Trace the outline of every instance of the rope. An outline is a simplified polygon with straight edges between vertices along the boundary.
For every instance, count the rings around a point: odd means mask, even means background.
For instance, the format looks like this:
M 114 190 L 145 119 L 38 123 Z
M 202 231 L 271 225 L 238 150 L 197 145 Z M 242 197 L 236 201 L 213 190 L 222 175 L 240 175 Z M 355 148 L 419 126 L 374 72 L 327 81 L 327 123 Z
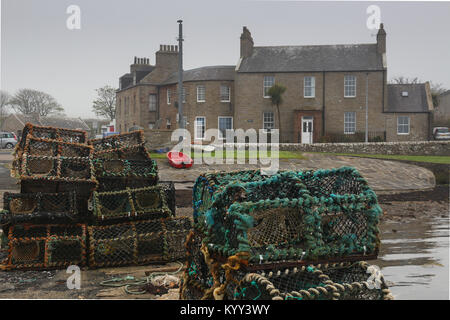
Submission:
M 133 287 L 143 286 L 151 283 L 152 279 L 158 276 L 175 275 L 181 271 L 184 266 L 182 262 L 176 262 L 179 264 L 179 268 L 173 272 L 154 272 L 149 275 L 145 277 L 140 278 L 136 278 L 133 276 L 128 276 L 120 278 L 114 278 L 100 282 L 100 286 L 115 287 L 124 287 L 124 291 L 128 294 L 133 294 L 138 295 L 147 293 L 147 290 L 131 290 L 132 286 Z

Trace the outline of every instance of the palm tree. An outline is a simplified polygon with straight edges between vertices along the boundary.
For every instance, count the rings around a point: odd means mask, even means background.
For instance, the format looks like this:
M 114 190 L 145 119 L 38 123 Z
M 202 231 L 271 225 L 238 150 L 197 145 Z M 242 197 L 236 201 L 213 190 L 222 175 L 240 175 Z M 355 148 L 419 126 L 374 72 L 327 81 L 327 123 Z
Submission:
M 286 91 L 286 87 L 283 86 L 278 84 L 274 84 L 268 91 L 268 95 L 270 96 L 272 104 L 276 106 L 277 108 L 278 125 L 279 131 L 280 141 L 281 139 L 281 127 L 280 110 L 279 106 L 281 105 L 283 101 L 282 96 L 285 91 Z

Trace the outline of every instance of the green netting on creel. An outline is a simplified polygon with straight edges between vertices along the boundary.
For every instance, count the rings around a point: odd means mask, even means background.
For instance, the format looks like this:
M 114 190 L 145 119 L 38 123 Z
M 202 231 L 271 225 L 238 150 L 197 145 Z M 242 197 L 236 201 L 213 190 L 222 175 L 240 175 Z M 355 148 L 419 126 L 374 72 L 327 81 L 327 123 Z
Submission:
M 294 172 L 284 172 L 271 176 L 263 176 L 258 169 L 251 171 L 240 171 L 233 174 L 220 173 L 216 175 L 210 174 L 200 176 L 195 183 L 193 193 L 194 220 L 197 221 L 198 217 L 207 214 L 208 210 L 214 207 L 222 208 L 236 201 L 257 201 L 261 199 L 290 198 L 294 198 L 306 192 L 305 187 L 301 185 L 301 180 L 296 177 Z
M 121 218 L 126 220 L 141 219 L 157 219 L 172 216 L 176 213 L 169 208 L 168 195 L 174 196 L 166 190 L 166 186 L 156 186 L 134 189 L 128 188 L 120 191 L 98 192 L 93 192 L 93 214 L 96 219 L 100 221 L 104 220 Z
M 75 192 L 47 193 L 11 193 L 5 192 L 3 199 L 5 212 L 0 215 L 0 223 L 21 223 L 25 222 L 30 223 L 49 223 L 57 221 L 60 222 L 64 221 L 69 222 L 75 220 L 77 215 L 76 198 Z
M 356 170 L 351 167 L 331 170 L 319 170 L 315 172 L 283 172 L 273 176 L 261 178 L 253 182 L 238 183 L 234 181 L 220 186 L 210 184 L 211 180 L 197 179 L 194 199 L 201 199 L 194 202 L 194 220 L 206 224 L 208 231 L 206 240 L 211 251 L 227 257 L 240 252 L 250 253 L 250 262 L 257 263 L 284 260 L 314 260 L 318 258 L 341 257 L 351 255 L 361 255 L 376 254 L 379 246 L 378 231 L 379 216 L 382 212 L 378 205 L 376 196 Z M 312 186 L 313 196 L 307 184 L 315 177 L 324 178 L 325 186 L 321 197 L 318 189 L 319 183 Z M 352 182 L 345 183 L 346 179 Z
M 238 284 L 230 283 L 226 289 L 227 298 L 237 300 L 350 300 L 389 300 L 393 298 L 380 273 L 371 268 L 364 262 L 348 263 L 324 265 L 314 265 L 285 269 L 271 270 L 245 274 L 241 272 L 234 274 L 239 279 Z
M 327 197 L 337 195 L 357 195 L 368 192 L 373 193 L 366 181 L 355 168 L 349 167 L 343 167 L 339 168 L 326 170 L 320 170 L 298 171 L 296 174 L 304 184 L 312 196 L 321 197 Z
M 201 250 L 203 235 L 198 231 L 194 231 L 192 235 L 189 239 L 186 244 L 187 254 L 187 267 L 185 272 L 187 276 L 191 279 L 196 281 L 201 284 L 206 288 L 211 288 L 213 285 L 213 277 L 205 260 L 205 258 Z

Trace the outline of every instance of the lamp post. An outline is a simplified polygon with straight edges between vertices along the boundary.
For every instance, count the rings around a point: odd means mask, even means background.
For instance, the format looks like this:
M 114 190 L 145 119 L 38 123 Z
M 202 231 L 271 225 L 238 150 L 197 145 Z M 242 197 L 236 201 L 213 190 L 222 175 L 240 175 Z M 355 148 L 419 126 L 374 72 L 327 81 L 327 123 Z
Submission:
M 368 73 L 366 73 L 366 98 L 365 115 L 365 143 L 368 143 Z
M 179 26 L 179 34 L 178 41 L 179 51 L 178 56 L 179 60 L 178 73 L 178 114 L 179 128 L 184 129 L 185 127 L 184 119 L 183 114 L 183 97 L 182 99 L 183 91 L 183 49 L 182 44 L 183 46 L 183 41 L 182 20 L 178 20 Z

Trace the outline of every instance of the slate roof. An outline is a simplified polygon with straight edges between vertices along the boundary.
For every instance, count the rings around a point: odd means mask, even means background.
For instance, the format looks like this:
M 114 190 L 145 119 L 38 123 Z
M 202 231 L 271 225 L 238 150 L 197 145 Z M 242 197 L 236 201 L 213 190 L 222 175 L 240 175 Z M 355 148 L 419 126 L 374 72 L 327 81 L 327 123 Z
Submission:
M 442 97 L 450 94 L 450 90 L 448 90 L 444 92 L 439 95 L 439 97 Z
M 222 66 L 211 66 L 196 68 L 197 69 L 185 70 L 183 73 L 183 82 L 194 81 L 204 81 L 208 80 L 227 81 L 233 81 L 234 79 L 235 66 Z M 160 83 L 164 85 L 169 84 L 176 84 L 178 81 L 178 72 L 171 74 L 164 82 Z
M 238 72 L 302 72 L 335 71 L 368 71 L 383 70 L 383 64 L 382 55 L 377 52 L 377 44 L 353 44 L 349 45 L 320 45 L 298 46 L 272 46 L 254 47 L 253 52 L 251 56 L 243 59 L 240 64 Z
M 35 116 L 19 114 L 13 115 L 18 119 L 25 125 L 28 122 L 37 125 L 44 126 L 48 126 L 69 129 L 90 130 L 89 126 L 82 120 L 78 118 L 59 117 L 55 116 L 41 117 L 38 120 Z
M 387 112 L 429 112 L 428 100 L 427 99 L 426 84 L 387 84 L 388 101 Z M 402 96 L 402 92 L 409 92 L 407 97 Z

